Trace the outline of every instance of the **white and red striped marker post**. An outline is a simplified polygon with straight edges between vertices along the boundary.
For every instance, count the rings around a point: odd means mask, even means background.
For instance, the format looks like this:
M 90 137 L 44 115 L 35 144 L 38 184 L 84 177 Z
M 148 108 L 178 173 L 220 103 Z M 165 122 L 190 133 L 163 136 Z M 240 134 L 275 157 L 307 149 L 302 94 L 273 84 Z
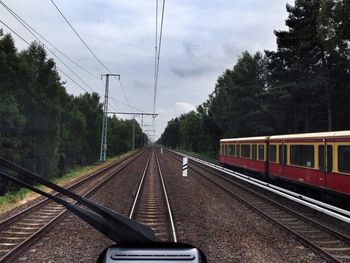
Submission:
M 188 159 L 187 157 L 183 157 L 183 162 L 182 171 L 182 175 L 183 177 L 187 177 L 188 175 Z

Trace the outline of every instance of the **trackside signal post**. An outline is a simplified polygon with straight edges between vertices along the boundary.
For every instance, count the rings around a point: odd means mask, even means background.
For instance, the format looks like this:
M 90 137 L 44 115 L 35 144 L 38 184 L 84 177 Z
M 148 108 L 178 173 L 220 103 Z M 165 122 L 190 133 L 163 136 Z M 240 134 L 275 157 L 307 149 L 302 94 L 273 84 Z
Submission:
M 109 76 L 117 76 L 120 80 L 120 75 L 118 74 L 105 74 L 105 75 L 101 75 L 101 79 L 104 76 L 106 77 L 105 96 L 103 110 L 103 118 L 102 127 L 101 144 L 100 157 L 100 161 L 104 161 L 106 160 L 107 140 L 107 123 L 108 117 L 107 119 L 108 109 L 108 104 L 109 80 Z

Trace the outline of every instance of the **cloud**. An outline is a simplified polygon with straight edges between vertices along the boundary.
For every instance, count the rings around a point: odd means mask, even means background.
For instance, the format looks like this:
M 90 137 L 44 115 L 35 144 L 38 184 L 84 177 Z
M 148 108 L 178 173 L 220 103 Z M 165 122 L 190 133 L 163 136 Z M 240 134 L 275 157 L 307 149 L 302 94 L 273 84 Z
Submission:
M 181 66 L 174 65 L 170 66 L 170 69 L 176 76 L 181 77 L 193 77 L 204 74 L 211 71 L 212 69 L 213 68 L 209 66 L 211 65 L 187 65 L 189 64 Z
M 176 112 L 181 114 L 190 112 L 191 111 L 196 109 L 197 108 L 193 105 L 189 103 L 185 102 L 176 102 L 175 104 Z
M 161 134 L 168 120 L 193 109 L 207 99 L 213 89 L 218 76 L 228 68 L 232 68 L 239 55 L 246 50 L 252 53 L 260 50 L 276 48 L 276 40 L 272 30 L 285 28 L 284 21 L 287 17 L 285 6 L 287 2 L 293 4 L 295 0 L 237 0 L 233 1 L 221 0 L 194 0 L 188 1 L 174 0 L 166 2 L 160 62 L 156 111 L 160 114 L 156 121 L 157 137 Z M 153 111 L 154 71 L 155 3 L 151 1 L 137 0 L 124 1 L 106 0 L 77 1 L 61 0 L 58 5 L 73 25 L 95 53 L 108 67 L 112 72 L 120 74 L 123 85 L 131 104 L 148 112 Z M 100 75 L 107 73 L 77 38 L 49 1 L 34 0 L 30 1 L 30 8 L 27 0 L 16 0 L 7 3 L 13 10 L 69 56 L 94 74 L 95 78 L 73 65 L 70 66 L 95 90 L 103 97 L 105 84 L 99 79 Z M 2 19 L 27 40 L 32 41 L 33 37 L 11 16 L 4 9 L 0 9 Z M 123 93 L 117 80 L 111 78 L 110 87 L 110 96 L 118 100 L 125 102 Z M 83 91 L 63 75 L 62 80 L 67 81 L 66 87 L 68 92 L 77 95 Z M 26 48 L 26 44 L 15 36 L 16 44 L 19 50 Z M 71 75 L 64 65 L 57 61 L 57 65 Z M 152 123 L 152 117 L 143 121 L 147 124 Z M 130 110 L 124 105 L 117 105 L 123 110 Z M 110 102 L 111 108 L 115 107 L 114 102 Z
M 189 112 L 196 109 L 195 105 L 191 104 L 192 103 L 181 101 L 179 101 L 174 104 L 169 105 L 169 107 L 156 109 L 158 114 L 159 112 L 159 115 L 156 120 L 157 120 L 157 129 L 156 136 L 159 137 L 165 128 L 167 124 L 167 122 L 174 118 L 178 117 L 181 115 Z

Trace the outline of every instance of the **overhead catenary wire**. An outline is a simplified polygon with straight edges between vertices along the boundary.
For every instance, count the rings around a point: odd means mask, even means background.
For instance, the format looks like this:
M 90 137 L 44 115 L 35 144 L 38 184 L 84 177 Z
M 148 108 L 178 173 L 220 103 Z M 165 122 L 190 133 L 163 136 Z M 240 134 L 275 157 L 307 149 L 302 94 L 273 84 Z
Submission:
M 153 113 L 155 113 L 157 94 L 158 86 L 159 68 L 160 54 L 162 41 L 163 29 L 164 20 L 165 4 L 165 0 L 163 0 L 162 6 L 161 19 L 159 36 L 159 40 L 158 37 L 158 17 L 159 13 L 158 10 L 159 4 L 158 0 L 156 0 L 155 24 L 155 45 L 154 66 L 154 85 L 153 106 Z M 152 123 L 153 129 L 155 129 L 155 118 L 153 118 Z
M 156 52 L 155 61 L 155 77 L 154 90 L 153 109 L 153 113 L 155 113 L 156 100 L 157 94 L 158 82 L 159 72 L 159 68 L 160 54 L 162 41 L 163 29 L 164 20 L 165 4 L 165 0 L 163 0 L 161 17 L 161 21 L 159 37 L 159 42 L 157 38 L 158 26 L 158 0 L 156 0 L 156 41 L 155 54 Z
M 95 58 L 107 71 L 110 71 L 107 67 L 96 55 L 87 44 L 75 29 L 68 20 L 62 12 L 58 7 L 53 0 L 50 0 L 51 2 L 57 10 L 67 23 L 73 31 L 85 46 Z
M 77 86 L 84 91 L 84 92 L 89 93 L 88 90 L 87 90 L 77 82 L 63 70 L 59 67 L 58 67 L 56 63 L 55 68 L 59 71 L 69 79 Z M 30 42 L 25 39 L 9 26 L 4 22 L 0 19 L 0 23 L 4 25 L 9 30 L 24 42 L 29 46 L 30 46 Z M 116 104 L 114 105 L 118 107 Z M 113 105 L 112 108 L 114 108 Z
M 22 22 L 36 34 L 49 45 L 67 59 L 72 63 L 93 77 L 97 79 L 101 79 L 99 77 L 91 72 L 75 61 L 59 49 L 40 33 L 34 28 L 30 25 L 22 18 L 17 14 L 7 5 L 2 1 L 0 0 L 0 4 L 4 6 L 5 9 L 9 12 L 20 22 Z
M 156 4 L 155 27 L 155 47 L 154 62 L 154 92 L 155 90 L 156 90 L 156 86 L 157 68 L 157 57 L 158 39 L 158 2 L 159 4 L 158 0 L 156 0 Z M 153 104 L 153 113 L 155 113 L 155 92 L 154 93 Z
M 27 41 L 21 36 L 10 27 L 4 22 L 0 19 L 0 23 L 1 23 L 7 28 L 14 34 L 27 44 L 29 45 L 31 44 Z
M 50 0 L 51 2 L 63 18 L 76 35 L 84 45 L 94 57 L 102 66 L 107 72 L 111 74 L 112 73 L 110 69 L 102 62 L 102 60 L 97 57 L 97 56 L 87 44 L 77 31 L 72 25 L 63 13 L 55 3 L 53 0 Z M 124 98 L 129 106 L 130 107 L 131 107 L 125 90 L 124 89 L 123 85 L 121 85 L 119 86 L 121 87 L 123 94 Z M 120 84 L 121 84 L 120 79 L 119 80 Z
M 38 38 L 32 30 L 28 27 L 26 22 L 11 9 L 5 4 L 0 0 L 0 4 L 3 5 L 6 10 L 23 26 L 35 39 L 41 43 L 46 50 L 47 50 L 53 55 L 76 77 L 87 87 L 93 92 L 95 92 L 81 77 L 69 66 L 60 58 L 50 49 Z
M 42 42 L 44 41 L 55 50 L 75 65 L 93 77 L 100 80 L 100 78 L 88 70 L 68 56 L 60 50 L 46 38 L 28 23 L 12 9 L 2 1 L 0 0 L 0 4 L 24 27 L 38 42 L 42 44 L 45 49 L 46 49 L 60 61 L 64 66 L 68 68 L 70 72 L 82 82 L 92 92 L 100 93 L 95 90 L 85 81 L 69 66 L 57 56 L 57 54 L 50 49 Z M 79 84 L 70 76 L 66 73 L 59 67 L 56 65 L 57 70 L 59 71 L 85 92 L 90 93 Z M 7 25 L 5 26 L 14 34 L 27 44 L 30 45 L 30 43 L 23 38 Z M 120 108 L 114 100 L 114 104 L 120 111 Z M 1 21 L 4 25 L 6 24 L 2 21 Z M 103 88 L 103 84 L 101 83 L 101 84 Z M 124 104 L 119 102 L 117 103 Z M 129 106 L 131 105 L 126 105 Z
M 73 79 L 65 72 L 56 65 L 55 66 L 57 70 L 58 70 L 68 78 L 81 89 L 86 92 L 89 93 L 88 91 Z M 23 41 L 27 44 L 30 45 L 29 41 L 26 40 L 14 30 L 4 22 L 0 19 L 0 23 L 1 23 L 13 33 Z

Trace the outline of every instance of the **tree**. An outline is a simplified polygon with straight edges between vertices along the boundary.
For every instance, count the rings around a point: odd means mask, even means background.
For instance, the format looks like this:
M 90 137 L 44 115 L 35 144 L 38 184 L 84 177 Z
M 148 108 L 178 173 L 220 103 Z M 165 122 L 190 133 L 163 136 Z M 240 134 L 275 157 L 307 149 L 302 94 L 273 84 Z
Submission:
M 18 105 L 12 95 L 4 94 L 0 96 L 0 156 L 9 160 L 13 162 L 17 162 L 20 158 L 21 150 L 21 137 L 23 129 L 25 123 L 25 119 L 23 115 L 19 111 Z M 11 184 L 6 180 L 0 177 L 0 195 L 4 194 L 6 190 L 9 189 Z M 12 185 L 11 190 L 16 188 Z
M 64 175 L 68 170 L 77 165 L 83 165 L 95 162 L 99 158 L 102 120 L 102 107 L 98 94 L 94 93 L 90 94 L 86 93 L 77 97 L 68 94 L 56 70 L 55 62 L 47 56 L 44 47 L 34 42 L 25 50 L 17 52 L 14 41 L 10 35 L 6 35 L 0 38 L 0 156 L 7 158 L 47 178 Z M 110 120 L 111 124 L 108 131 L 111 139 L 108 144 L 112 147 L 108 152 L 109 155 L 119 154 L 131 149 L 132 121 Z M 0 183 L 0 194 L 17 188 L 3 180 Z M 136 148 L 140 145 L 141 128 L 136 123 Z M 144 141 L 148 140 L 145 135 Z
M 248 52 L 244 52 L 232 70 L 226 70 L 224 74 L 218 79 L 214 93 L 210 96 L 210 106 L 209 110 L 213 115 L 222 132 L 223 136 L 253 136 L 259 134 L 271 133 L 272 129 L 269 124 L 263 99 L 265 92 L 265 65 L 266 61 L 259 52 L 252 56 Z
M 176 149 L 179 145 L 179 120 L 180 119 L 176 118 L 169 121 L 168 122 L 166 127 L 160 138 L 158 143 L 162 144 L 162 145 Z
M 292 121 L 295 132 L 305 131 L 334 130 L 334 124 L 334 102 L 337 95 L 343 90 L 345 73 L 349 61 L 345 51 L 347 46 L 341 38 L 340 28 L 343 28 L 338 11 L 345 1 L 317 0 L 308 1 L 304 0 L 296 0 L 294 6 L 287 5 L 287 10 L 289 14 L 285 24 L 289 27 L 288 31 L 279 31 L 275 32 L 277 39 L 278 48 L 277 52 L 266 52 L 270 62 L 269 68 L 270 74 L 270 96 L 281 96 L 292 111 L 288 109 L 282 113 L 286 116 L 293 116 Z M 271 105 L 278 105 L 274 101 Z

